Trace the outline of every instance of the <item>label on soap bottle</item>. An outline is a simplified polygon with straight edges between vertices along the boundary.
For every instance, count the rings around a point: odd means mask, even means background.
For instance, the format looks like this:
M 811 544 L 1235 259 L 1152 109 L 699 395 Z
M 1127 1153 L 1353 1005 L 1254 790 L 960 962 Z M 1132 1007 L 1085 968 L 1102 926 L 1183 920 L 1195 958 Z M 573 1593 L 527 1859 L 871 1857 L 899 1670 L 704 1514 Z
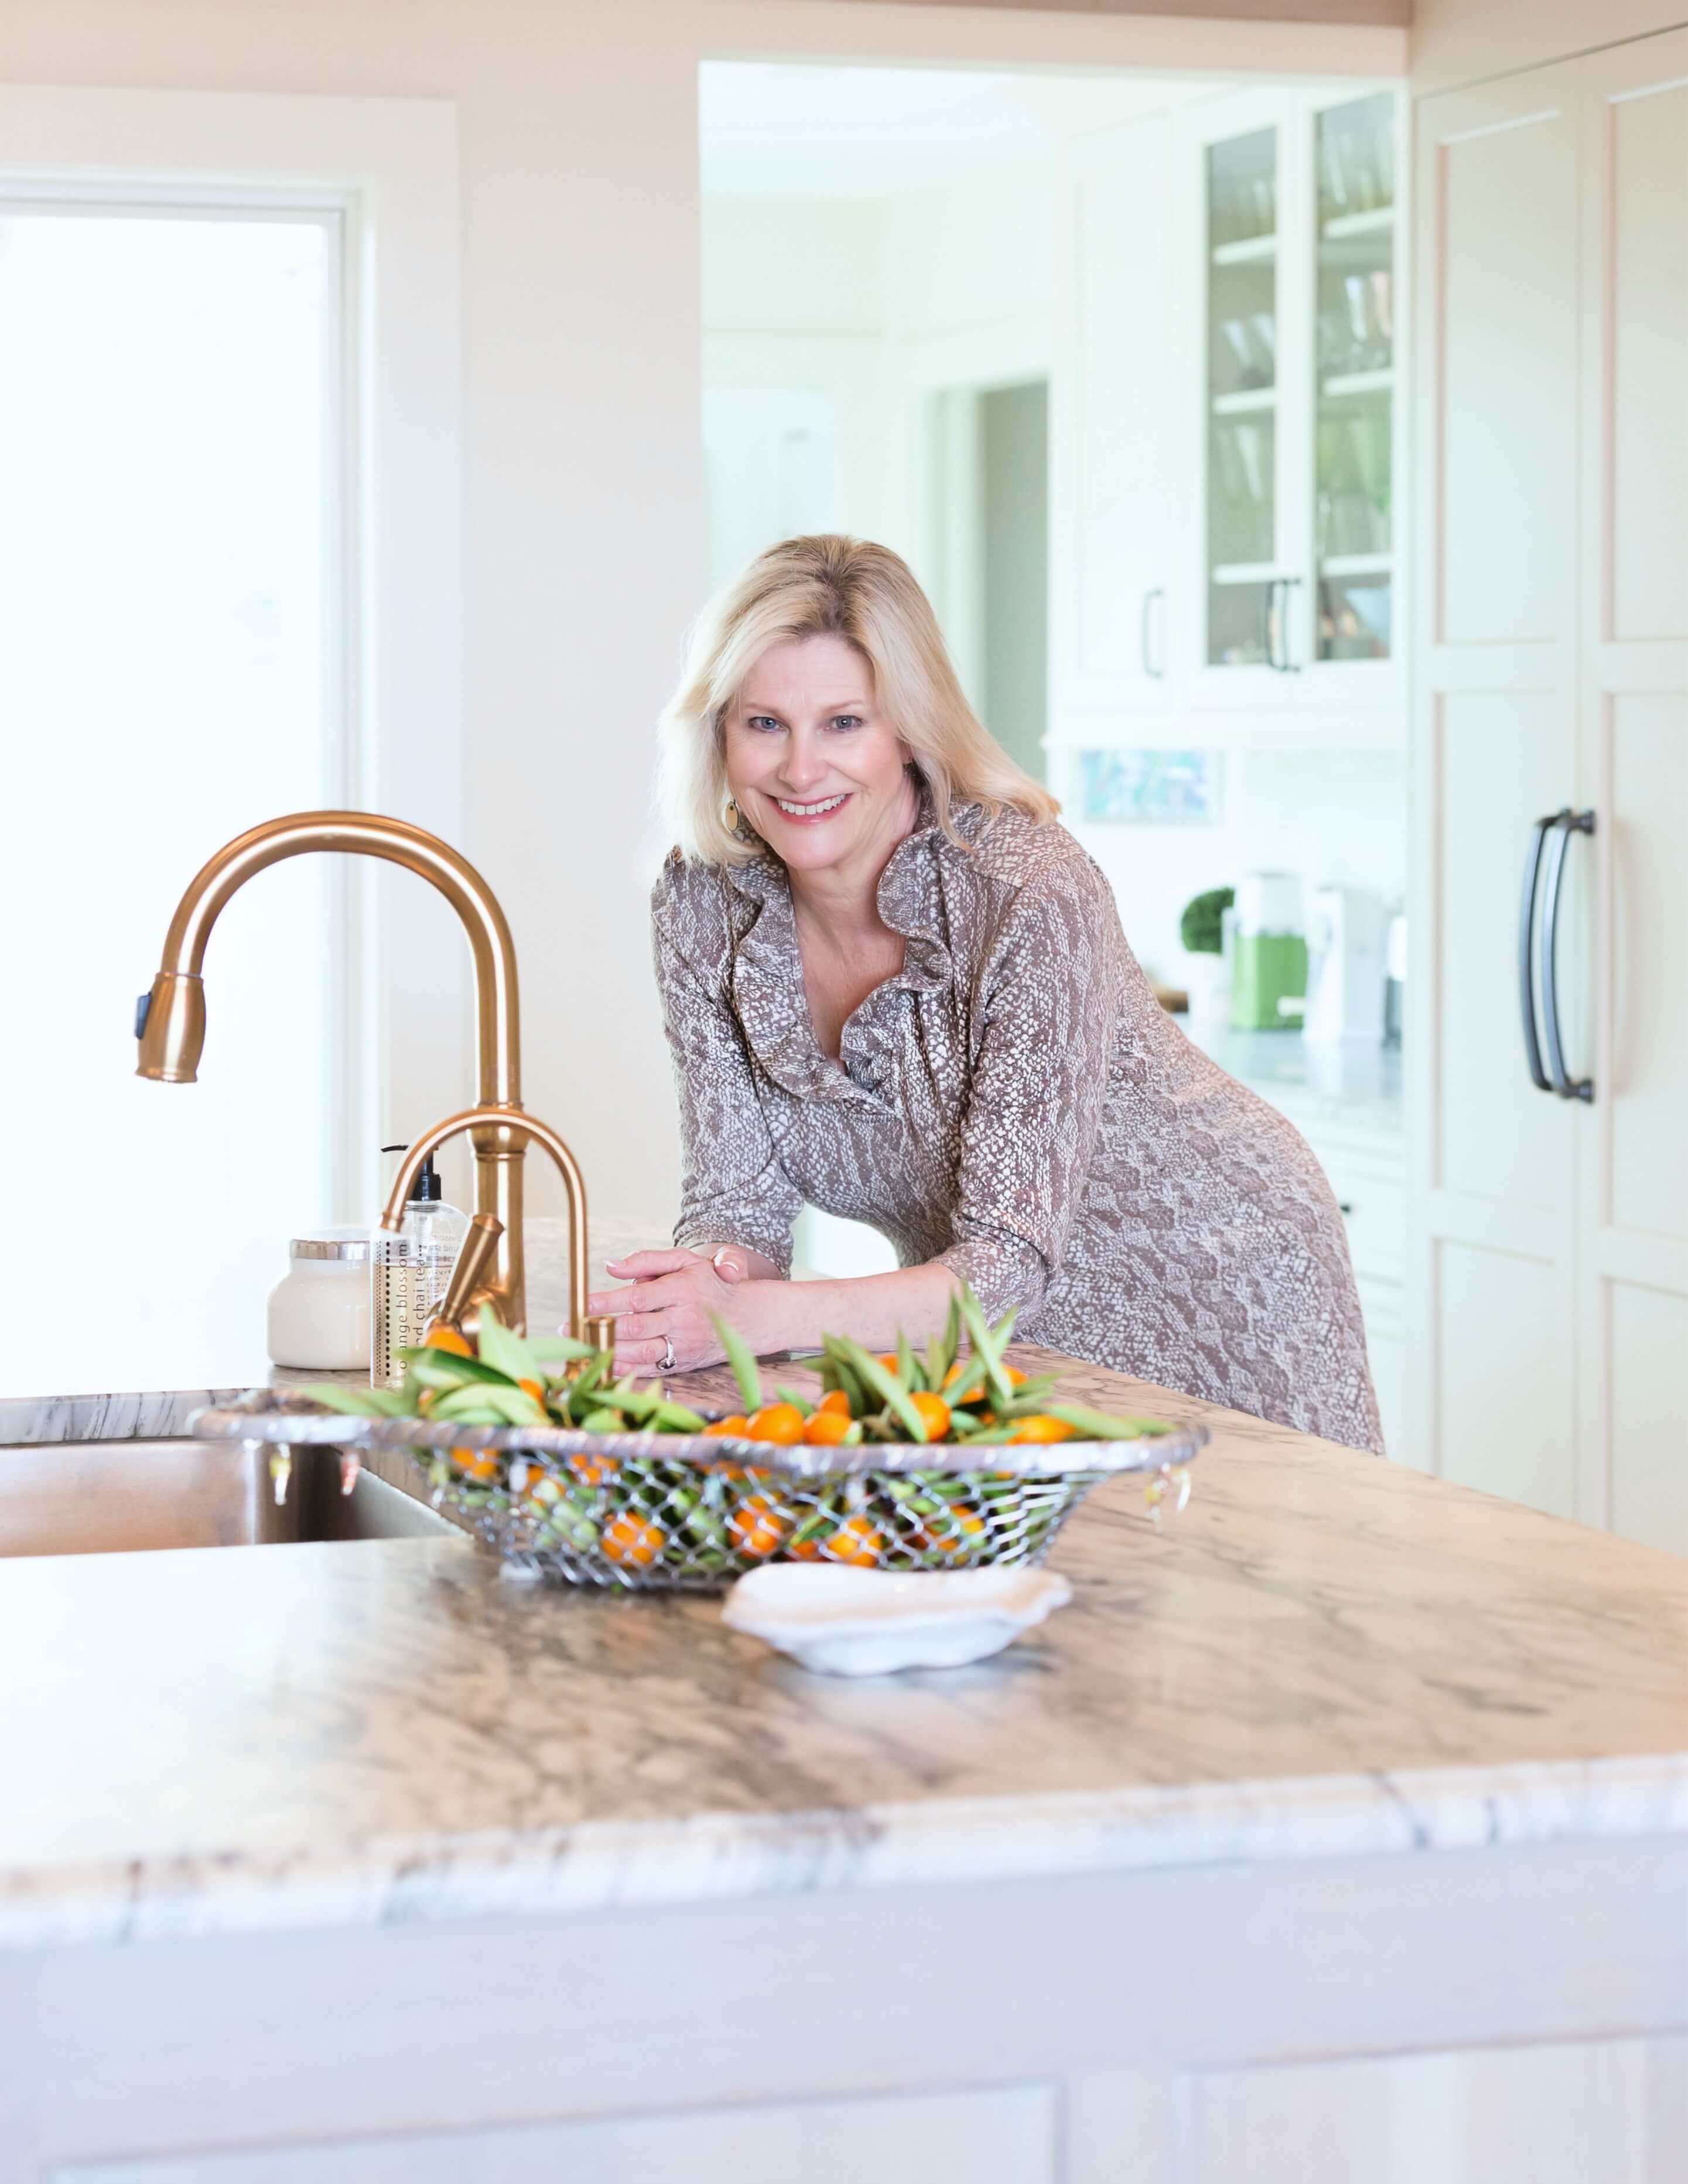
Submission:
M 435 1271 L 427 1256 L 419 1253 L 411 1240 L 402 1236 L 381 1235 L 374 1240 L 371 1257 L 371 1319 L 370 1384 L 396 1388 L 403 1383 L 407 1369 L 400 1351 L 422 1344 L 430 1315 L 437 1303 Z

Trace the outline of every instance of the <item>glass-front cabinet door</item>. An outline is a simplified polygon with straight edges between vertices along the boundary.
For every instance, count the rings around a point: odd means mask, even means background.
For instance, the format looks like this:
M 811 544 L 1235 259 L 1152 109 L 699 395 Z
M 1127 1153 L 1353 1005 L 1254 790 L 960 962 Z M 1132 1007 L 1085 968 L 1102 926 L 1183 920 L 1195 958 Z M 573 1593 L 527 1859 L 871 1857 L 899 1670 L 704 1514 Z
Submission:
M 1249 93 L 1196 110 L 1186 175 L 1198 202 L 1199 270 L 1193 298 L 1201 382 L 1199 561 L 1191 698 L 1197 705 L 1226 710 L 1395 706 L 1395 518 L 1391 488 L 1396 422 L 1396 182 L 1399 97 L 1384 91 L 1326 102 L 1295 93 Z
M 1279 127 L 1268 125 L 1207 145 L 1205 161 L 1206 326 L 1206 663 L 1212 666 L 1271 666 L 1275 640 L 1273 623 L 1281 583 L 1278 466 L 1279 387 Z
M 1317 202 L 1315 536 L 1317 570 L 1317 660 L 1321 662 L 1386 660 L 1394 655 L 1394 531 L 1392 493 L 1395 396 L 1396 100 L 1392 93 L 1380 93 L 1319 111 L 1314 116 Z

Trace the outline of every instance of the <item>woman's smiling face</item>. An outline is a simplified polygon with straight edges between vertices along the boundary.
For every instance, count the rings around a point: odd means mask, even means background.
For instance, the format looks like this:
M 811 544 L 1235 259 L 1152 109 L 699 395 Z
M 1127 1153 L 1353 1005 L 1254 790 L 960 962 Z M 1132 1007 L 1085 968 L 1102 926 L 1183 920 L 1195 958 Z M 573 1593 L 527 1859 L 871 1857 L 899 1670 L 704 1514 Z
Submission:
M 814 872 L 838 866 L 879 865 L 912 826 L 916 806 L 907 748 L 879 710 L 868 663 L 852 644 L 836 635 L 816 635 L 774 644 L 754 663 L 726 716 L 725 759 L 730 791 L 745 820 L 793 871 Z

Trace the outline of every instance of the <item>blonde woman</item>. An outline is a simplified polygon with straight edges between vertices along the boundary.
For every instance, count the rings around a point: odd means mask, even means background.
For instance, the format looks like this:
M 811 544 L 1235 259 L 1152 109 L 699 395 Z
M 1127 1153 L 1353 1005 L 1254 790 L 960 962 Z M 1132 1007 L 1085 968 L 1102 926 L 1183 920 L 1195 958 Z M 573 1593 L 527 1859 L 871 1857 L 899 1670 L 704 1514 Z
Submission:
M 820 536 L 773 547 L 705 611 L 665 724 L 666 792 L 680 840 L 653 891 L 655 961 L 679 1093 L 685 1173 L 674 1247 L 610 1265 L 631 1286 L 593 1297 L 591 1308 L 618 1314 L 618 1355 L 627 1366 L 671 1371 L 720 1357 L 711 1312 L 728 1318 L 761 1355 L 815 1346 L 823 1329 L 847 1330 L 876 1350 L 940 1325 L 958 1282 L 971 1283 L 991 1316 L 1017 1306 L 1022 1338 L 1364 1449 L 1382 1444 L 1340 1212 L 1312 1152 L 1287 1123 L 1192 1046 L 1156 1004 L 1122 933 L 1106 879 L 1055 817 L 1058 806 L 991 739 L 963 698 L 928 603 L 905 563 L 879 545 Z M 872 1224 L 896 1245 L 900 1271 L 855 1279 L 791 1283 L 791 1227 L 804 1202 Z

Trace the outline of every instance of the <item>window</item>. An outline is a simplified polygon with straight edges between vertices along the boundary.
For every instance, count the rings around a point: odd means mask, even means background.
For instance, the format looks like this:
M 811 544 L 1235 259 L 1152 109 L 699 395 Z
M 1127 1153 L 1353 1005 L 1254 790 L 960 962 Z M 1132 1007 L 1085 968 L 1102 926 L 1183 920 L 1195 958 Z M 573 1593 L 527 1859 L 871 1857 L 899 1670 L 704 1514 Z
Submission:
M 207 958 L 212 1002 L 203 1082 L 188 1094 L 133 1077 L 134 998 L 150 984 L 174 901 L 200 863 L 231 836 L 279 811 L 347 800 L 341 705 L 339 217 L 328 210 L 0 202 L 0 716 L 7 755 L 0 850 L 11 962 L 9 1024 L 28 1075 L 12 1064 L 7 1225 L 13 1237 L 38 1240 L 41 1290 L 14 1260 L 3 1393 L 75 1392 L 95 1364 L 103 1390 L 194 1385 L 214 1359 L 235 1379 L 261 1376 L 265 1294 L 286 1270 L 286 1240 L 323 1221 L 331 1201 L 335 997 L 344 953 L 340 861 L 295 860 L 242 891 L 220 919 Z

